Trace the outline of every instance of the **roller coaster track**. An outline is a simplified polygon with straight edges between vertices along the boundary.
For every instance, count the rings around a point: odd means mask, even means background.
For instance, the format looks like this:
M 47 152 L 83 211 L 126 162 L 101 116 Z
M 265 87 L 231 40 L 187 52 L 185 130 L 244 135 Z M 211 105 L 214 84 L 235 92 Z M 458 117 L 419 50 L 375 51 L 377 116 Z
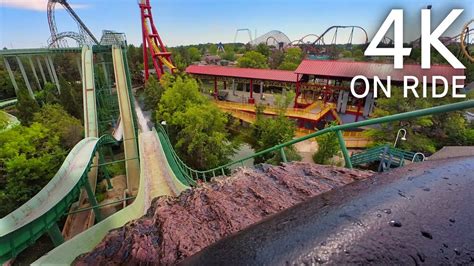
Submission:
M 47 10 L 48 22 L 51 34 L 49 41 L 49 47 L 66 47 L 67 43 L 62 39 L 67 38 L 72 38 L 79 42 L 78 40 L 82 41 L 87 44 L 99 44 L 98 40 L 95 37 L 85 24 L 75 12 L 66 0 L 49 0 L 47 6 Z M 78 25 L 80 33 L 71 32 L 67 32 L 58 34 L 55 19 L 55 4 L 61 4 L 67 11 Z
M 0 264 L 17 255 L 24 249 L 36 241 L 43 233 L 48 232 L 53 235 L 55 233 L 50 231 L 58 230 L 55 223 L 67 212 L 69 205 L 76 200 L 80 193 L 81 186 L 88 184 L 88 174 L 92 167 L 94 155 L 100 146 L 115 141 L 111 136 L 104 136 L 100 138 L 89 137 L 82 140 L 73 148 L 56 174 L 48 184 L 35 196 L 19 208 L 0 220 Z
M 331 44 L 336 44 L 337 40 L 337 34 L 339 29 L 343 29 L 350 28 L 351 30 L 351 34 L 350 32 L 348 43 L 352 43 L 353 39 L 354 30 L 357 29 L 361 30 L 364 34 L 365 35 L 365 39 L 364 44 L 368 44 L 368 36 L 367 31 L 363 28 L 359 26 L 346 26 L 336 25 L 330 27 L 323 32 L 313 43 L 313 45 L 319 44 L 322 40 L 324 44 L 324 38 L 331 30 L 335 30 L 335 32 L 332 39 Z
M 165 66 L 173 73 L 176 69 L 171 60 L 171 53 L 167 51 L 167 49 L 158 33 L 158 32 L 154 24 L 153 17 L 151 10 L 151 6 L 149 0 L 140 0 L 139 5 L 141 13 L 142 28 L 143 48 L 143 58 L 148 58 L 148 52 L 150 52 L 155 70 L 159 80 L 161 77 L 161 75 L 165 73 L 163 66 Z M 148 60 L 144 60 L 145 81 L 149 79 L 149 73 Z
M 69 206 L 80 196 L 80 203 L 85 203 L 86 194 L 92 205 L 97 205 L 94 196 L 94 190 L 96 182 L 98 161 L 96 154 L 99 148 L 104 144 L 116 143 L 115 139 L 108 135 L 98 138 L 97 114 L 94 83 L 92 49 L 84 47 L 82 51 L 84 114 L 86 138 L 77 144 L 69 154 L 57 173 L 49 183 L 33 198 L 16 210 L 0 220 L 0 263 L 18 255 L 21 251 L 36 241 L 44 232 L 48 232 L 56 243 L 60 244 L 63 240 L 56 223 L 68 210 Z M 124 131 L 124 142 L 127 174 L 132 178 L 138 178 L 139 171 L 138 160 L 138 150 L 135 137 L 135 128 L 133 122 L 129 90 L 128 73 L 122 49 L 113 46 L 113 56 L 119 102 Z M 92 225 L 94 217 L 100 221 L 98 209 L 93 209 L 93 212 L 87 211 L 68 216 L 65 226 L 66 238 L 72 237 Z M 81 186 L 85 187 L 81 194 Z M 128 181 L 131 187 L 132 182 Z
M 469 29 L 469 25 L 473 23 L 474 23 L 474 20 L 472 20 L 465 24 L 465 25 L 463 28 L 462 32 L 460 35 L 460 41 L 461 49 L 464 54 L 470 61 L 474 63 L 474 57 L 470 54 L 469 47 L 469 41 L 470 36 L 472 39 L 471 34 L 474 34 L 474 29 Z

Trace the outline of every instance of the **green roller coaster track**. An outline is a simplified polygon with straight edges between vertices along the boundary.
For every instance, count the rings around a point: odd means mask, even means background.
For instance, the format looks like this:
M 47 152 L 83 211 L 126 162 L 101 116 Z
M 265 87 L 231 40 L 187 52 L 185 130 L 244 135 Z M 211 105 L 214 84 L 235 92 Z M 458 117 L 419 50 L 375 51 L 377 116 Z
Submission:
M 67 212 L 69 207 L 78 197 L 81 187 L 84 186 L 86 190 L 90 190 L 89 184 L 87 180 L 87 176 L 92 167 L 94 155 L 101 146 L 109 144 L 116 143 L 115 139 L 107 134 L 99 138 L 86 138 L 79 142 L 70 152 L 56 174 L 48 184 L 33 198 L 16 210 L 0 220 L 0 264 L 17 255 L 24 249 L 39 238 L 44 233 L 48 231 L 57 244 L 62 243 L 61 235 L 57 227 L 56 222 Z M 42 212 L 46 201 L 51 208 Z M 70 172 L 76 172 L 76 174 Z

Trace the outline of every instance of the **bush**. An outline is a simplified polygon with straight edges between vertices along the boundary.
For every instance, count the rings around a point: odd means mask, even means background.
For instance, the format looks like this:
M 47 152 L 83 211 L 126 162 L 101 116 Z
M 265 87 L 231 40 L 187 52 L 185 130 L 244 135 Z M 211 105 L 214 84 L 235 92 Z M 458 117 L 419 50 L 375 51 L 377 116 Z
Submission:
M 335 155 L 339 155 L 340 151 L 339 144 L 336 132 L 330 132 L 317 137 L 316 138 L 318 145 L 318 149 L 313 155 L 313 161 L 318 164 L 333 164 L 332 159 Z

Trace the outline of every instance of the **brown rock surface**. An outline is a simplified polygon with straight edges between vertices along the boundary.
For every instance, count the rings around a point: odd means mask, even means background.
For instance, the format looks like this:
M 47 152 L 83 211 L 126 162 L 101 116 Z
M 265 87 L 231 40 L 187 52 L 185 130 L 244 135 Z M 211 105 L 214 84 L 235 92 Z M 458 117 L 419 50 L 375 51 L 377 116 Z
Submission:
M 274 214 L 314 196 L 330 190 L 367 177 L 374 173 L 329 166 L 324 166 L 305 163 L 290 163 L 283 166 L 263 166 L 256 170 L 242 169 L 233 174 L 232 177 L 218 178 L 208 184 L 203 184 L 197 188 L 183 192 L 178 198 L 160 197 L 154 200 L 146 215 L 139 219 L 128 223 L 124 227 L 111 231 L 94 250 L 81 256 L 75 261 L 75 265 L 132 264 L 147 263 L 168 265 L 176 263 L 224 237 L 241 230 L 249 225 L 257 222 L 270 215 Z

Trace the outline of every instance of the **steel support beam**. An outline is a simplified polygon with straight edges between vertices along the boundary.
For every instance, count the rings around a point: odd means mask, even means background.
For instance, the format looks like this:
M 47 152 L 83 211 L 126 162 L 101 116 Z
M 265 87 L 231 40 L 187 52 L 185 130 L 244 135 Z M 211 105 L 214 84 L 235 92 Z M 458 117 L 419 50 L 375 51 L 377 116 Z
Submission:
M 51 70 L 54 82 L 56 83 L 57 89 L 59 94 L 61 94 L 60 85 L 55 69 L 52 58 L 50 57 L 52 56 L 47 56 L 48 61 L 50 65 Z
M 16 59 L 20 69 L 20 71 L 22 75 L 24 81 L 27 88 L 28 92 L 33 99 L 35 99 L 34 94 L 32 90 L 31 85 L 30 83 L 23 65 L 19 57 L 17 56 L 16 55 Z
M 83 76 L 82 72 L 82 68 L 81 63 L 79 58 L 76 58 L 76 62 L 78 69 L 81 79 L 81 81 Z
M 283 146 L 280 150 L 281 157 L 282 161 L 286 163 L 287 162 L 287 158 L 284 150 L 284 148 Z
M 49 62 L 47 57 L 44 57 L 44 59 L 48 73 L 50 78 L 50 82 L 52 83 L 56 83 L 55 82 L 52 72 Z
M 232 86 L 233 94 L 235 97 L 236 93 L 235 79 L 232 79 Z
M 37 63 L 39 68 L 42 79 L 44 84 L 48 81 L 47 80 L 42 66 L 41 61 L 39 57 L 35 58 L 37 59 Z
M 213 94 L 215 100 L 217 100 L 218 91 L 217 86 L 217 77 L 214 77 L 214 94 L 213 92 L 214 96 Z
M 16 96 L 18 96 L 19 92 L 19 89 L 15 79 L 14 73 L 12 71 L 9 63 L 7 57 L 4 57 L 4 63 L 6 67 L 8 73 L 13 86 L 15 91 Z
M 30 55 L 28 58 L 29 62 L 31 68 L 36 81 L 38 86 L 38 89 L 42 89 L 42 86 L 40 81 L 36 72 L 36 68 L 35 67 L 32 59 Z
M 86 179 L 84 183 L 84 186 L 88 196 L 89 203 L 92 205 L 95 216 L 96 221 L 99 222 L 103 219 L 102 218 L 100 211 L 97 207 L 98 207 L 98 204 L 91 186 L 89 182 L 90 181 Z
M 353 168 L 351 162 L 349 153 L 346 147 L 346 145 L 341 130 L 337 130 L 336 132 L 341 150 L 342 151 L 345 162 L 345 167 L 351 169 Z
M 250 91 L 250 96 L 248 100 L 248 103 L 253 104 L 255 103 L 255 101 L 253 97 L 253 81 L 254 80 L 250 79 L 250 86 L 249 84 L 250 88 L 249 87 Z
M 55 224 L 50 228 L 49 228 L 47 232 L 55 247 L 56 247 L 64 243 L 64 239 L 58 226 L 57 223 L 53 223 Z
M 113 188 L 112 184 L 110 180 L 110 174 L 106 166 L 102 164 L 106 163 L 105 162 L 105 159 L 103 153 L 99 151 L 99 164 L 103 166 L 100 167 L 100 169 L 106 180 L 107 184 L 107 189 L 109 189 L 109 190 Z

